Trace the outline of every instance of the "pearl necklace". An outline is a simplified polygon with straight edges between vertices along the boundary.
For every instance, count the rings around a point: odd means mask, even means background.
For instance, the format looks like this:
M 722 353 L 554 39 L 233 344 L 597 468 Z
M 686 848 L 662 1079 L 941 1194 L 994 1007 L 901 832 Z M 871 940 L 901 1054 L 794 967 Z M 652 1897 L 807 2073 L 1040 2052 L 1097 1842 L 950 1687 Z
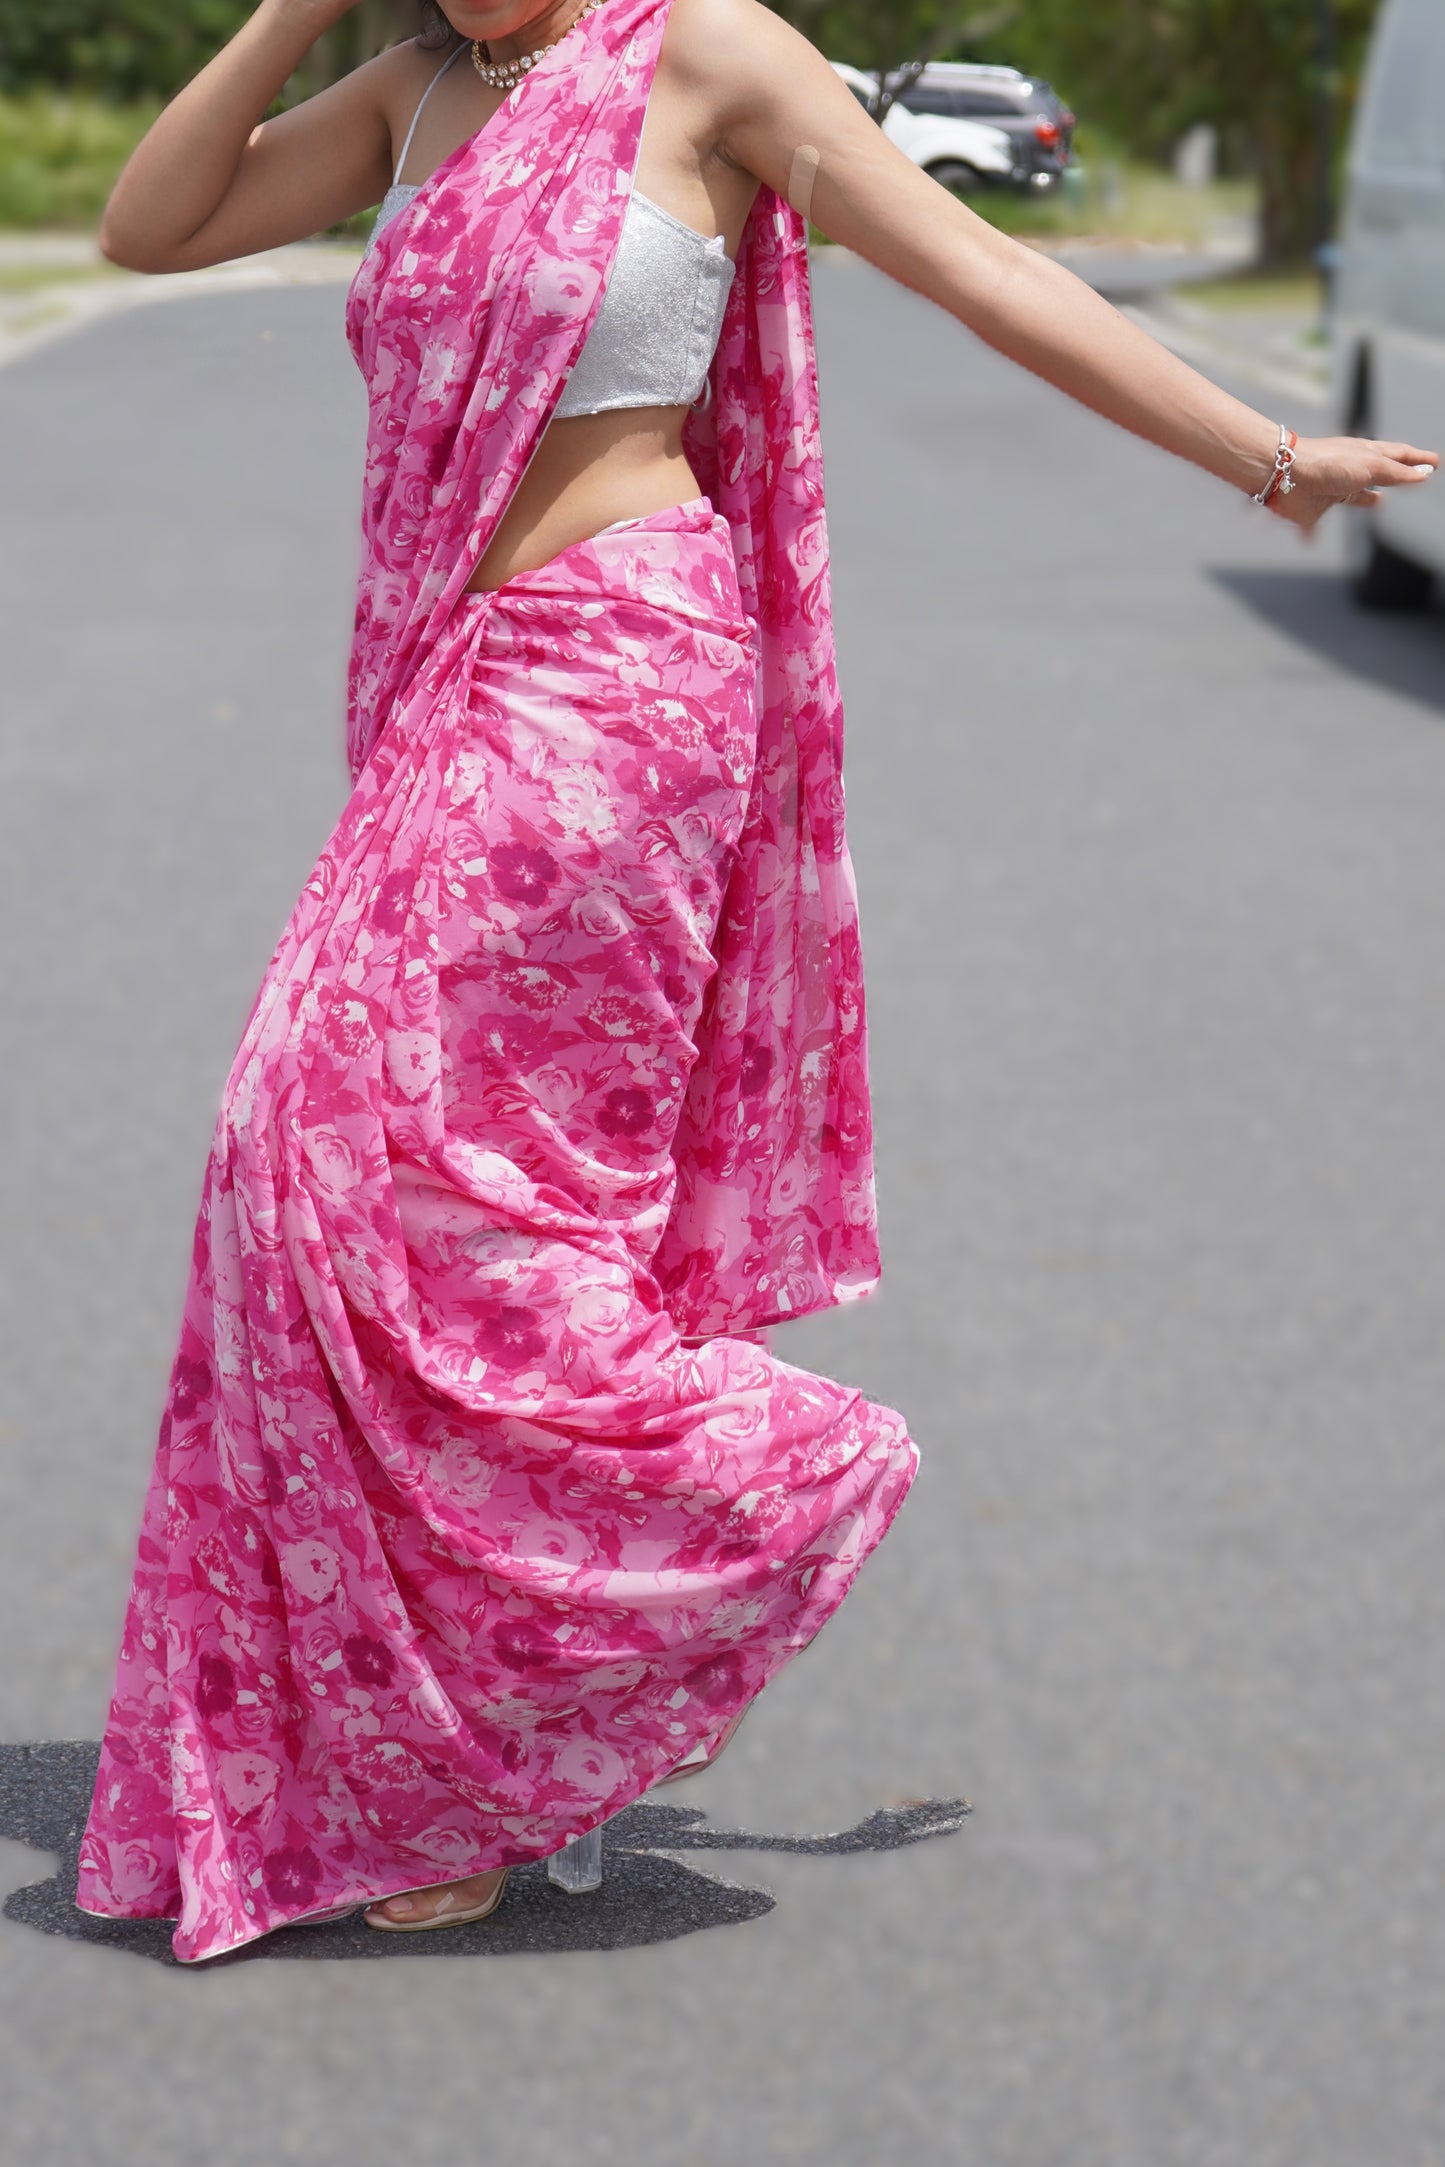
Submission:
M 554 45 L 561 42 L 560 36 L 550 44 L 508 60 L 495 63 L 483 58 L 484 46 L 481 40 L 472 41 L 471 54 L 474 67 L 481 80 L 495 90 L 509 93 L 537 63 L 541 61 Z M 603 0 L 588 0 L 561 37 L 565 37 L 587 16 L 603 4 Z

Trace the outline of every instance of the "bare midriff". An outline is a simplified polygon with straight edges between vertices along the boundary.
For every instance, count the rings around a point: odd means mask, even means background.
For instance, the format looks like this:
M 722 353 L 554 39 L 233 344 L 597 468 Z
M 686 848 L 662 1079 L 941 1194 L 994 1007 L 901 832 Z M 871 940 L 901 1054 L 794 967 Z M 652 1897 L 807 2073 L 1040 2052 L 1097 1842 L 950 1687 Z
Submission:
M 551 423 L 467 586 L 472 591 L 493 591 L 521 573 L 537 569 L 564 550 L 615 523 L 678 507 L 696 497 L 700 488 L 682 449 L 686 407 L 651 407 L 577 416 Z

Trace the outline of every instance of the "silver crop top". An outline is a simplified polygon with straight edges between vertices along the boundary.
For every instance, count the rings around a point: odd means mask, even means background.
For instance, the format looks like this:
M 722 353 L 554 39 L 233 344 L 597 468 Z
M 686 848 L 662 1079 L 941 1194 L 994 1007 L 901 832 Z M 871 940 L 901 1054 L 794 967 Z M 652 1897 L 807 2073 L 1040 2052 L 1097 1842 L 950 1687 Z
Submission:
M 629 408 L 695 404 L 705 389 L 734 275 L 723 237 L 705 237 L 634 188 L 604 298 L 555 410 L 556 419 Z M 412 201 L 422 185 L 394 180 L 380 205 L 368 248 L 386 225 Z M 402 171 L 422 108 L 436 83 L 466 47 L 462 46 L 439 70 L 417 108 L 395 171 Z

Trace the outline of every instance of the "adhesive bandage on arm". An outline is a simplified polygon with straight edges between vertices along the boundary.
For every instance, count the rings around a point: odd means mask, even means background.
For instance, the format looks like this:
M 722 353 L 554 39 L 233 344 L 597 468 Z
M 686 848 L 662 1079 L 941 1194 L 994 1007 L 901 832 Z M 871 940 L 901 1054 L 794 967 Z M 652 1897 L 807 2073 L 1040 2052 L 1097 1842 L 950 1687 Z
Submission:
M 802 145 L 795 152 L 788 181 L 787 196 L 790 206 L 806 220 L 810 219 L 814 189 L 821 162 L 821 153 L 813 145 Z

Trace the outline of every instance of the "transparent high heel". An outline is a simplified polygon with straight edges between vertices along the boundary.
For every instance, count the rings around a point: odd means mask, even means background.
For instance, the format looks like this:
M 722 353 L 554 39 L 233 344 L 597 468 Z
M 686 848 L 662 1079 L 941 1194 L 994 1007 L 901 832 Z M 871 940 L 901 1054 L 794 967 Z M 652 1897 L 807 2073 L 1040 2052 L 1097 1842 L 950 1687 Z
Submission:
M 602 1837 L 604 1823 L 567 1844 L 547 1859 L 548 1883 L 570 1894 L 592 1893 L 601 1887 L 604 1879 Z M 654 1788 L 684 1779 L 714 1765 L 734 1737 L 752 1703 L 747 1704 L 716 1736 L 694 1748 L 682 1761 L 660 1778 Z
M 547 1859 L 548 1883 L 570 1894 L 591 1893 L 601 1888 L 603 1880 L 602 1825 L 565 1844 L 562 1849 Z

